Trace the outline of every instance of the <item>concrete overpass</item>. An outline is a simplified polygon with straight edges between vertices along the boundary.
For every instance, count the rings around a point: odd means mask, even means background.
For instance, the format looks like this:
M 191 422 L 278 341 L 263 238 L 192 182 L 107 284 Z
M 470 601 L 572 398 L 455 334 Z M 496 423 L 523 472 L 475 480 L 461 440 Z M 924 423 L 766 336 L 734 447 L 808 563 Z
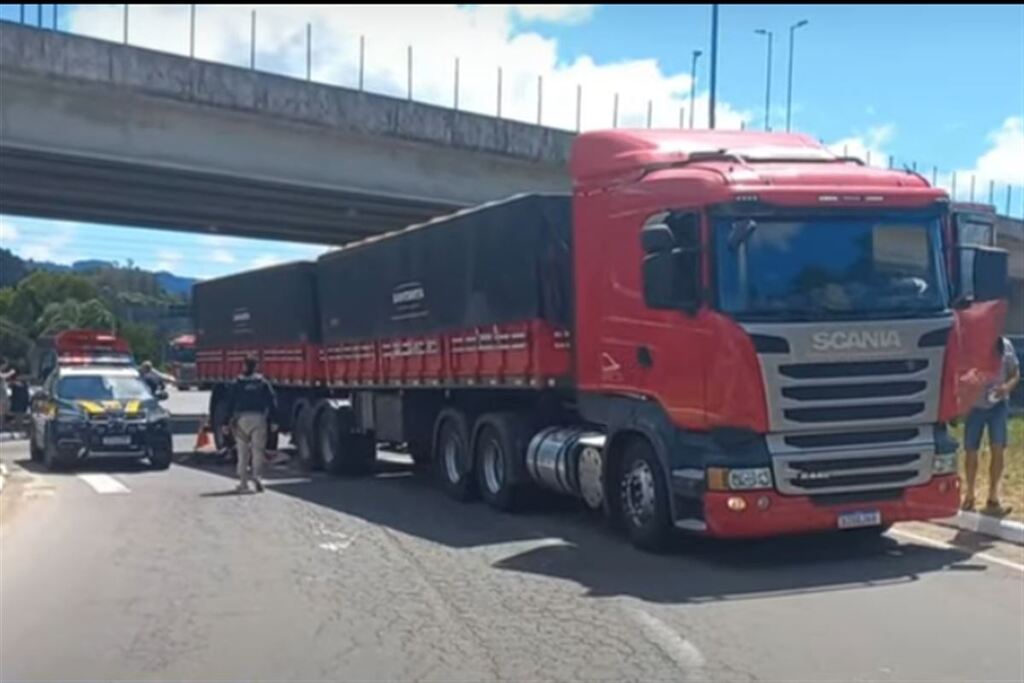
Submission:
M 334 244 L 406 225 L 460 206 L 470 205 L 524 191 L 568 190 L 567 163 L 571 133 L 177 56 L 0 21 L 0 212 L 7 214 Z

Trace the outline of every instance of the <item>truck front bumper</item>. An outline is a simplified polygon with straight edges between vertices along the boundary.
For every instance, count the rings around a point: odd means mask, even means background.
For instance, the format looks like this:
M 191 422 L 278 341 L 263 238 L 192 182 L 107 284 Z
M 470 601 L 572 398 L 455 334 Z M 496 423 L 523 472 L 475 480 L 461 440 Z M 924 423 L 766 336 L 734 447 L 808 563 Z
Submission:
M 882 525 L 903 521 L 936 519 L 953 516 L 958 512 L 960 485 L 958 475 L 934 476 L 928 484 L 904 489 L 901 497 L 882 500 L 829 503 L 816 501 L 806 496 L 785 496 L 773 491 L 719 492 L 705 492 L 703 498 L 704 516 L 706 535 L 725 538 L 753 538 L 837 530 L 839 516 L 845 513 L 863 511 L 879 511 Z M 734 502 L 730 508 L 729 499 L 743 499 L 742 509 Z

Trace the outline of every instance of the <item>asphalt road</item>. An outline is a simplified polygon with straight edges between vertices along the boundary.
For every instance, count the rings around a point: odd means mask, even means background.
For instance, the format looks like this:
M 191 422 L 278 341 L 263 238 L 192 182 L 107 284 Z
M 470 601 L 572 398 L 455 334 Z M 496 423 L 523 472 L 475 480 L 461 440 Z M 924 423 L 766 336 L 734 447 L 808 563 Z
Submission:
M 852 543 L 847 536 L 739 544 L 684 542 L 666 556 L 643 555 L 571 505 L 544 503 L 519 516 L 448 500 L 393 457 L 372 478 L 341 481 L 274 468 L 266 494 L 233 495 L 229 468 L 194 462 L 157 473 L 126 461 L 99 462 L 81 471 L 48 475 L 30 466 L 24 442 L 0 443 L 3 461 L 17 464 L 0 501 L 0 680 L 186 680 L 686 681 L 1023 680 L 1024 670 L 1024 559 L 1021 547 L 992 546 L 927 525 L 904 526 L 873 542 Z

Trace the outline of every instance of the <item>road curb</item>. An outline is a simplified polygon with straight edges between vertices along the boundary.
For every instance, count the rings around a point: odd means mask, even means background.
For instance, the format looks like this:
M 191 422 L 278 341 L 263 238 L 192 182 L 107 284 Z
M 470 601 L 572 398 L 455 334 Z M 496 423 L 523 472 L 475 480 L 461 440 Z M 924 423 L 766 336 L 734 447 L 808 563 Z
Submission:
M 1024 524 L 1010 520 L 997 518 L 969 511 L 960 511 L 956 516 L 939 520 L 939 523 L 961 529 L 978 533 L 997 538 L 1020 545 L 1024 545 Z

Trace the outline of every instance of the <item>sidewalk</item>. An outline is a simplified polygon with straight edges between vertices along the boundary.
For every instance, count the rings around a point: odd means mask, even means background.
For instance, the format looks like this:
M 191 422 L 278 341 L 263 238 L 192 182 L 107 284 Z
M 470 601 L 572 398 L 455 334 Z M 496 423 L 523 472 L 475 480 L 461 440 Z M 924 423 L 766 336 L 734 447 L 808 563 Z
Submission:
M 1024 545 L 1024 524 L 1013 520 L 998 518 L 971 511 L 960 511 L 956 516 L 935 521 L 940 524 L 978 533 L 997 538 L 1020 545 Z

